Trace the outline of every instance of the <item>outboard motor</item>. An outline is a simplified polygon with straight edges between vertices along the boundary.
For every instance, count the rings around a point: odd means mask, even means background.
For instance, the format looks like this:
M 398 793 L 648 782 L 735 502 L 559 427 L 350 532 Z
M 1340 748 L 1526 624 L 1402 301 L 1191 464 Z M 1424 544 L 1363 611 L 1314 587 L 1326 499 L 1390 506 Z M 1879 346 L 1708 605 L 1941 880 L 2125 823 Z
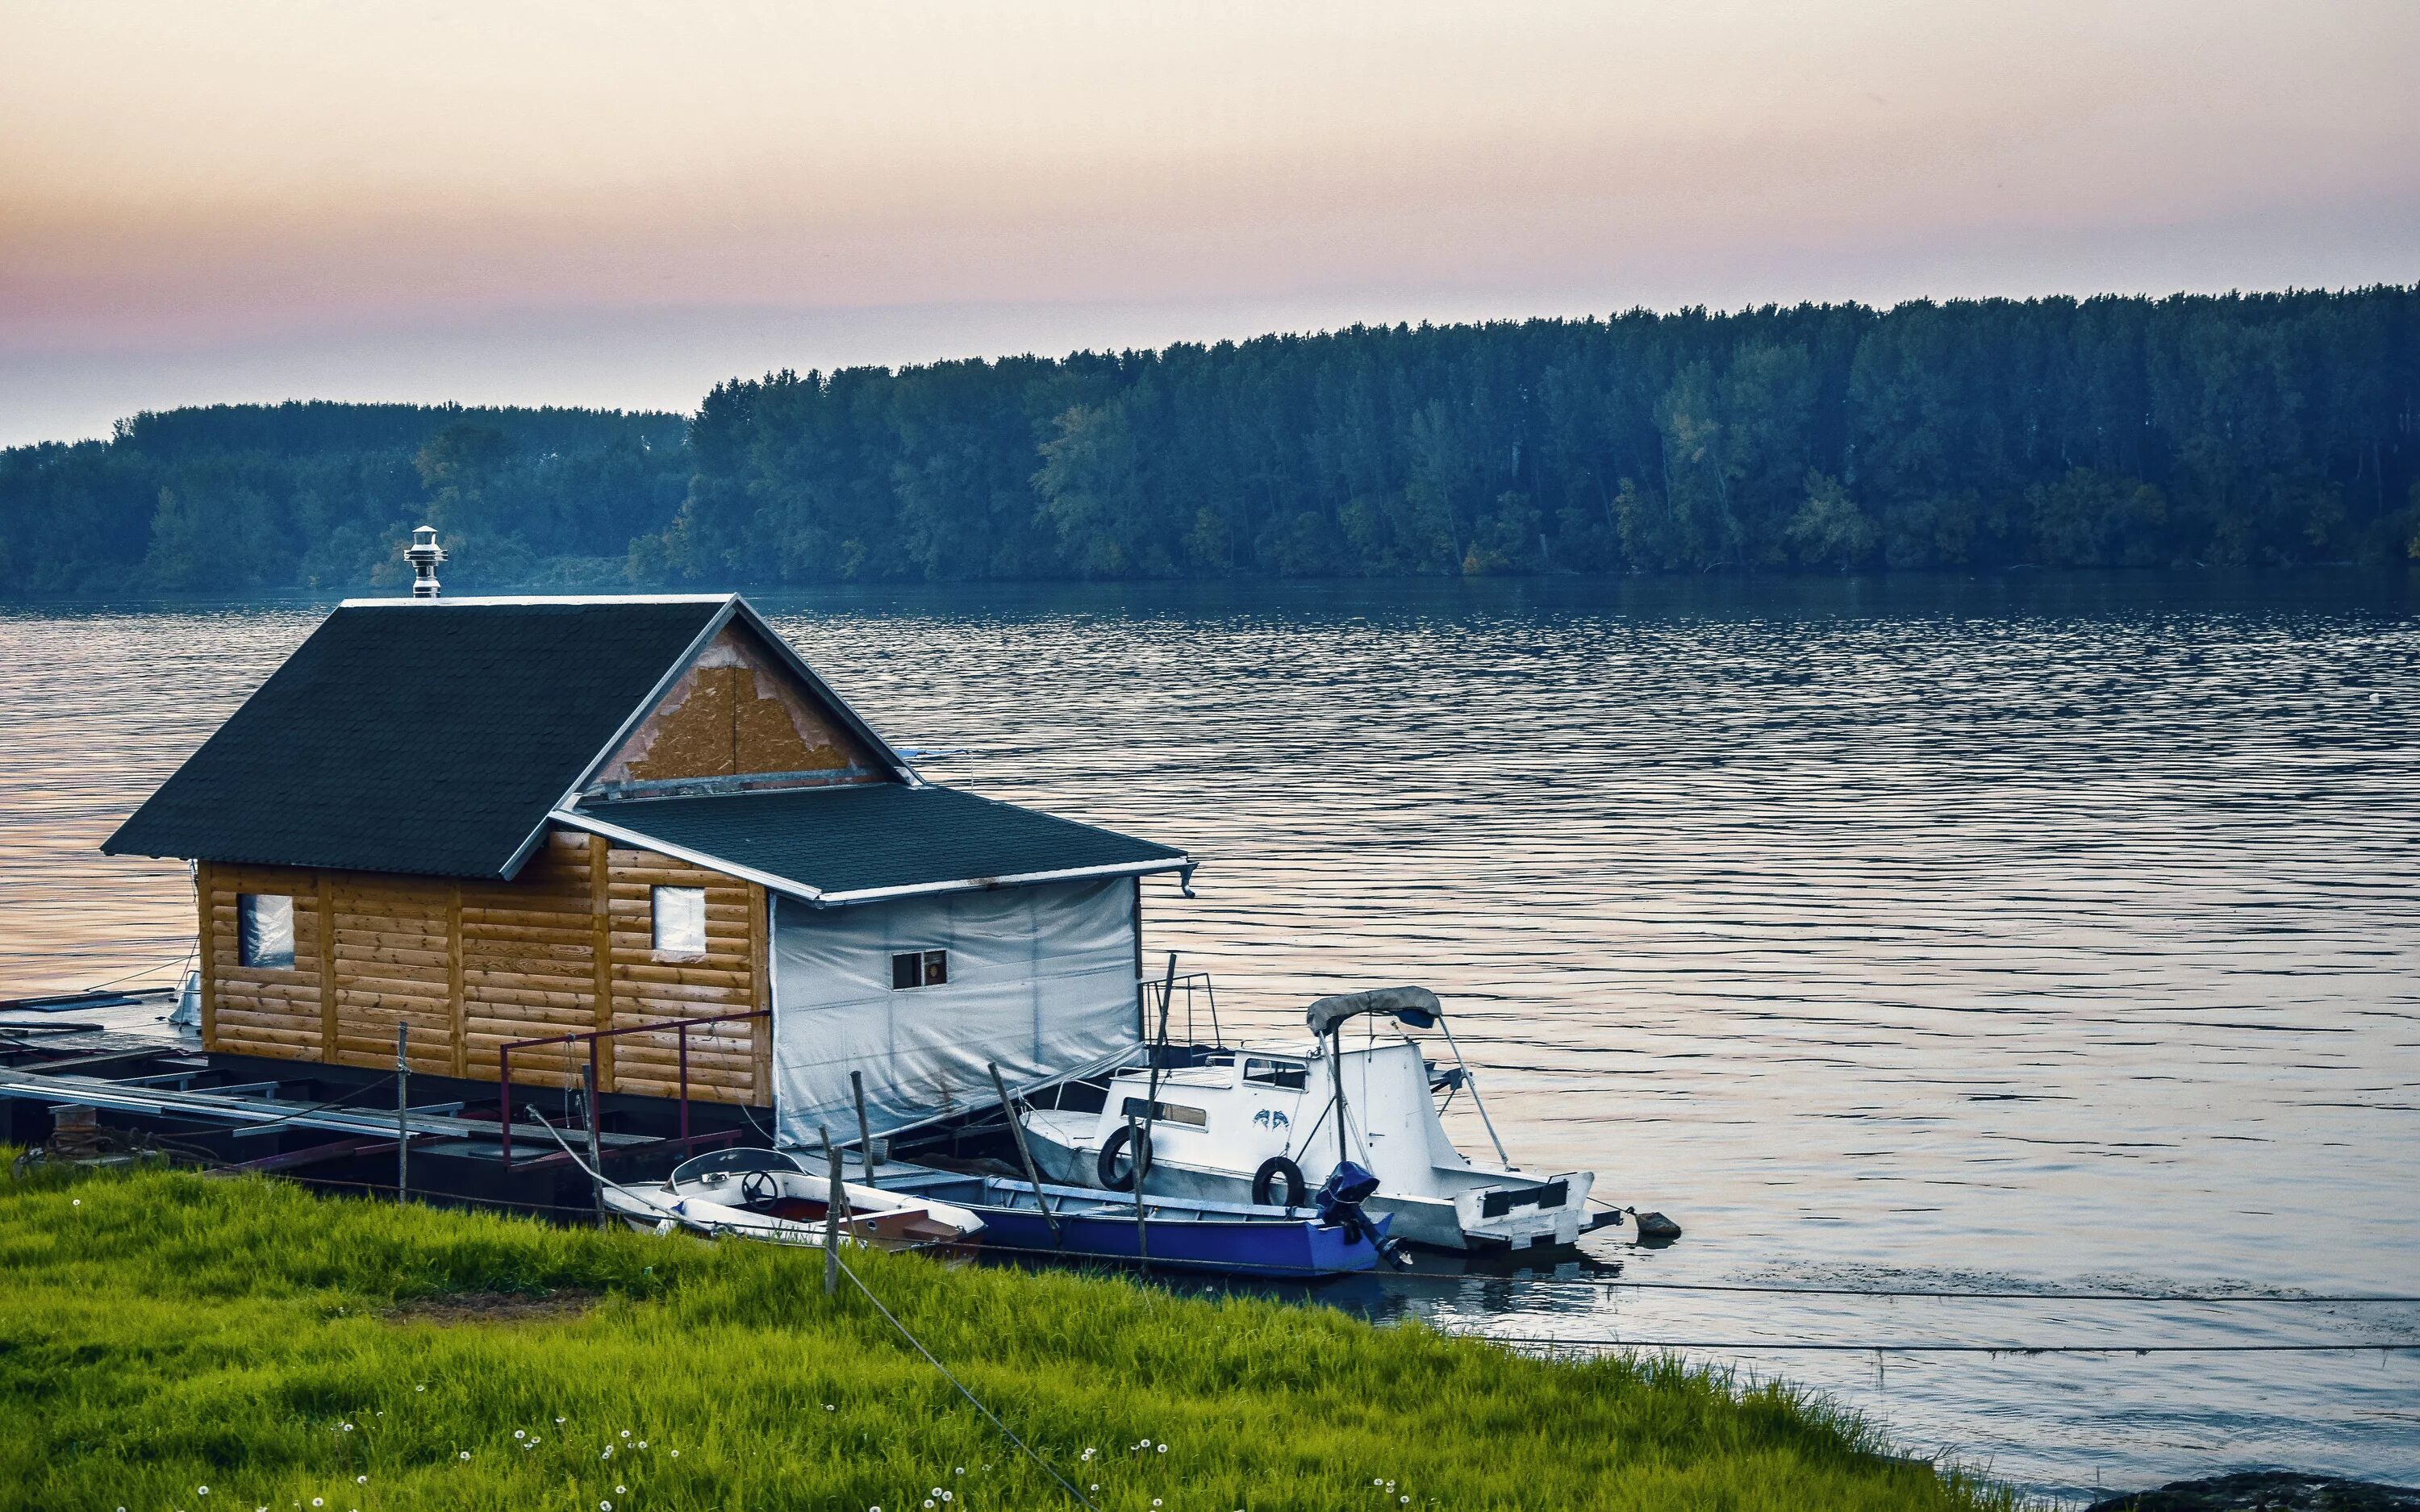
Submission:
M 1381 1257 L 1397 1269 L 1408 1269 L 1410 1259 L 1402 1253 L 1401 1242 L 1382 1237 L 1382 1230 L 1364 1212 L 1359 1204 L 1376 1191 L 1379 1179 L 1357 1164 L 1346 1160 L 1338 1165 L 1314 1195 L 1313 1205 L 1323 1226 L 1342 1227 L 1348 1242 L 1364 1239 L 1377 1247 Z

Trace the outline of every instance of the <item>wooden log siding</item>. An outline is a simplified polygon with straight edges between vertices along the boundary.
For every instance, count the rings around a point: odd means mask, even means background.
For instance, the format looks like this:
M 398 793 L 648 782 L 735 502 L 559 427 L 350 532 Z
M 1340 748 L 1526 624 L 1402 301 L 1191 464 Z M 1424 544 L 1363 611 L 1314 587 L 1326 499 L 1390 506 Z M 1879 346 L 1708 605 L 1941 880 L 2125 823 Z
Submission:
M 206 914 L 202 937 L 209 949 L 205 981 L 205 1032 L 210 1046 L 235 1053 L 315 1060 L 320 1058 L 322 934 L 318 899 L 313 872 L 213 863 L 200 872 Z M 292 896 L 294 900 L 294 967 L 269 968 L 242 965 L 238 899 L 246 893 Z
M 413 1070 L 494 1081 L 504 1042 L 750 1011 L 768 1003 L 761 889 L 653 853 L 613 849 L 585 834 L 555 832 L 510 883 L 208 864 L 200 869 L 206 1048 L 219 1052 L 386 1069 L 392 1065 L 396 1025 L 410 1024 Z M 770 1103 L 769 1026 L 760 1021 L 690 1031 L 690 1095 L 699 1100 Z M 237 896 L 250 891 L 295 898 L 295 967 L 274 970 L 241 965 Z M 673 1096 L 678 1089 L 678 1031 L 610 1040 L 611 1086 L 623 1092 Z M 653 949 L 652 887 L 662 884 L 707 888 L 707 951 L 699 957 L 659 957 Z M 515 1085 L 576 1086 L 586 1052 L 571 1045 L 515 1055 Z
M 610 848 L 607 895 L 613 1028 L 635 1028 L 664 1021 L 749 1012 L 758 1006 L 752 908 L 760 905 L 749 885 L 680 860 L 638 849 Z M 689 1079 L 690 1097 L 769 1103 L 769 1084 L 757 1072 L 759 1036 L 769 1045 L 769 1032 L 760 1020 L 689 1031 Z M 679 1032 L 618 1035 L 614 1043 L 614 1085 L 623 1091 L 663 1096 L 677 1095 L 679 1077 Z M 653 888 L 660 885 L 706 888 L 706 951 L 697 955 L 659 955 L 654 949 Z
M 555 831 L 513 881 L 463 883 L 463 975 L 466 995 L 464 1058 L 467 1075 L 483 1081 L 497 1078 L 500 1048 L 504 1042 L 591 1030 L 595 1026 L 594 913 L 590 893 L 590 837 Z M 578 1045 L 518 1052 L 514 1058 L 515 1085 L 576 1086 L 586 1054 Z

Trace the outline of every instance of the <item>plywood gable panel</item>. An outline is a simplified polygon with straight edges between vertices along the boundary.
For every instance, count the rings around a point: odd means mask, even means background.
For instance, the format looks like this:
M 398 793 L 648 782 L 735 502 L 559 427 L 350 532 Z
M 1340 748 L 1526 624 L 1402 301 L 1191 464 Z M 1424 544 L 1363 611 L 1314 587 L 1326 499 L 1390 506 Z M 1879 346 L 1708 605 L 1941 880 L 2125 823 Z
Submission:
M 745 626 L 733 623 L 709 643 L 600 771 L 591 792 L 643 793 L 721 779 L 744 787 L 880 780 L 883 775 L 875 755 L 845 731 L 840 720 Z

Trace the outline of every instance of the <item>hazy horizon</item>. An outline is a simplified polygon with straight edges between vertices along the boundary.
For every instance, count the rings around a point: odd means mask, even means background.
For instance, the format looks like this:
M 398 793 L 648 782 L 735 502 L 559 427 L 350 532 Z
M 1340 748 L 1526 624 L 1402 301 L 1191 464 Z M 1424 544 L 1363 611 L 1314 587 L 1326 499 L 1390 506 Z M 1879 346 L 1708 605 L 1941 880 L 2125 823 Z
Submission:
M 2420 278 L 2420 8 L 2357 0 L 2296 8 L 2175 3 L 1950 16 L 1911 3 L 1732 4 L 1676 14 L 1637 6 L 1187 8 L 910 6 L 879 11 L 619 6 L 12 10 L 0 69 L 0 443 L 102 434 L 121 415 L 179 404 L 328 398 L 690 409 L 716 380 L 771 370 L 1160 345 L 1378 322 L 1606 315 L 1623 308 L 2362 285 Z

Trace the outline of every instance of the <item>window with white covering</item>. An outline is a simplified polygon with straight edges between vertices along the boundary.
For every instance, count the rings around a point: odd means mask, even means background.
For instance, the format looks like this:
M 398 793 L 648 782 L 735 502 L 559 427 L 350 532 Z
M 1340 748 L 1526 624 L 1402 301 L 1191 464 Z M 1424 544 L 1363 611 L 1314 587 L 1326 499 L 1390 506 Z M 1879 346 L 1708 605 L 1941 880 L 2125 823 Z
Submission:
M 239 958 L 242 966 L 290 970 L 295 964 L 293 898 L 287 895 L 240 894 L 238 900 L 239 932 Z
M 653 949 L 659 955 L 704 955 L 706 950 L 706 891 L 703 887 L 659 886 L 652 887 Z

